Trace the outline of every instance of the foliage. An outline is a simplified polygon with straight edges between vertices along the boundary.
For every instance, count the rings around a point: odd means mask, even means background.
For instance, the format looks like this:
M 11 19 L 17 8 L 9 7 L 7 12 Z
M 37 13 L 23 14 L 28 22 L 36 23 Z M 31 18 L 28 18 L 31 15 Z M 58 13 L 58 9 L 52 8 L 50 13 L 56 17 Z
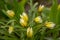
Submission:
M 60 18 L 59 20 L 60 14 L 60 7 L 58 10 L 59 5 L 58 7 L 58 3 L 57 0 L 52 0 L 52 6 L 50 7 L 45 7 L 44 5 L 44 8 L 40 8 L 42 7 L 39 8 L 42 9 L 39 13 L 38 9 L 39 7 L 37 7 L 38 3 L 37 2 L 34 4 L 33 5 L 33 0 L 28 0 L 30 1 L 26 0 L 21 0 L 19 3 L 18 0 L 0 0 L 0 40 L 60 40 L 60 35 L 59 37 L 60 33 L 59 35 L 60 31 Z M 25 8 L 24 8 L 26 3 L 28 3 L 30 6 L 30 10 L 29 8 L 28 12 L 25 12 Z M 9 12 L 10 14 L 8 14 L 7 12 L 8 10 L 12 10 L 12 12 Z M 10 13 L 13 13 L 14 13 L 14 15 L 12 18 L 10 15 L 11 14 L 12 16 L 13 14 Z M 52 26 L 49 24 L 54 24 Z M 21 20 L 22 18 L 23 20 L 24 21 Z M 44 23 L 47 22 L 47 24 Z

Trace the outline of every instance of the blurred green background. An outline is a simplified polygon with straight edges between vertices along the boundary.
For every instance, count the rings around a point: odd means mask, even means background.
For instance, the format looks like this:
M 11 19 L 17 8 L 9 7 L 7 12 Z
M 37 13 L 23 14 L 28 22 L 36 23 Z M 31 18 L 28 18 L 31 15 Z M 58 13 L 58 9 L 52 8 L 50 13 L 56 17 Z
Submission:
M 58 6 L 60 2 L 59 0 L 0 0 L 0 40 L 60 40 L 60 8 L 58 9 Z M 41 13 L 43 13 L 42 16 L 44 20 L 48 20 L 54 22 L 56 25 L 54 29 L 48 29 L 48 28 L 42 27 L 42 28 L 40 28 L 40 25 L 38 25 L 36 24 L 37 26 L 36 25 L 34 31 L 35 34 L 34 34 L 34 37 L 31 38 L 27 38 L 27 36 L 26 36 L 26 30 L 27 28 L 23 28 L 23 27 L 21 27 L 21 25 L 19 24 L 20 14 L 22 14 L 22 12 L 26 12 L 27 14 L 30 14 L 31 13 L 32 16 L 29 17 L 32 18 L 34 14 L 32 14 L 32 13 L 39 13 L 37 12 L 36 8 L 38 8 L 39 5 L 45 5 L 45 7 L 44 10 Z M 6 14 L 6 12 L 7 10 L 13 10 L 15 12 L 15 15 L 14 18 L 11 19 L 11 18 L 8 17 Z M 8 26 L 11 25 L 12 22 L 15 22 L 15 23 L 13 23 L 14 25 L 13 25 L 14 26 L 14 32 L 12 34 L 9 34 L 7 30 L 8 30 Z M 38 2 L 38 5 L 37 6 L 36 5 L 34 6 L 35 3 Z M 31 25 L 34 25 L 34 23 L 31 24 Z M 29 12 L 29 10 L 31 11 Z M 31 4 L 29 5 L 29 4 Z M 33 5 L 31 6 L 31 5 Z M 15 21 L 16 20 L 16 22 Z M 33 27 L 34 28 L 34 26 Z M 30 1 L 31 1 L 31 2 Z M 39 15 L 39 14 L 38 14 Z M 37 27 L 38 26 L 38 27 Z

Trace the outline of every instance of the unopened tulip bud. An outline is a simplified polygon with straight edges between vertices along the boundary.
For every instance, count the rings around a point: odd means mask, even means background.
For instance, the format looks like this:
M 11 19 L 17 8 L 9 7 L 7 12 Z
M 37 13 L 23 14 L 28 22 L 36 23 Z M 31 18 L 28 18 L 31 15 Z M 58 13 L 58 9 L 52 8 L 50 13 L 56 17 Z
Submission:
M 33 20 L 37 23 L 42 23 L 42 18 L 39 16 L 37 17 Z
M 14 11 L 10 10 L 7 10 L 7 15 L 10 17 L 14 17 L 15 14 Z
M 23 27 L 27 26 L 27 22 L 25 21 L 23 20 L 25 19 L 20 19 L 20 23 Z
M 9 26 L 9 29 L 8 30 L 10 35 L 12 33 L 14 29 L 13 26 Z
M 27 29 L 27 37 L 30 37 L 30 39 L 33 35 L 33 29 L 29 27 Z
M 38 7 L 38 11 L 41 12 L 43 10 L 44 6 L 45 5 L 41 5 Z
M 45 26 L 48 28 L 52 28 L 51 29 L 55 27 L 55 24 L 52 22 L 45 22 Z
M 20 17 L 26 21 L 28 21 L 28 16 L 24 11 L 21 16 L 20 14 Z
M 60 10 L 60 4 L 59 4 L 57 9 Z

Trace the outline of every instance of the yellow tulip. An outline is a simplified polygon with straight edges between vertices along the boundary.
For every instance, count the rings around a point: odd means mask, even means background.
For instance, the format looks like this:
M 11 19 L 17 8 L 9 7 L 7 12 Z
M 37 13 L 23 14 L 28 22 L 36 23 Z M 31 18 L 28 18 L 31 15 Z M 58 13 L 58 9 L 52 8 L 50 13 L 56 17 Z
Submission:
M 23 19 L 21 17 L 20 21 L 20 23 L 23 27 L 27 26 L 27 22 Z
M 60 3 L 58 6 L 58 10 L 60 10 Z
M 42 23 L 42 18 L 39 16 L 37 17 L 33 20 L 37 23 Z
M 28 16 L 24 11 L 22 15 L 19 16 L 26 21 L 28 21 Z
M 45 22 L 45 26 L 48 28 L 54 28 L 55 24 L 52 22 Z
M 10 10 L 7 10 L 7 15 L 10 17 L 14 17 L 15 14 L 14 11 Z
M 43 10 L 44 6 L 45 5 L 41 5 L 38 7 L 38 11 L 41 12 Z
M 14 29 L 13 26 L 9 26 L 9 29 L 8 30 L 10 35 L 12 33 Z
M 30 39 L 33 35 L 33 29 L 30 27 L 28 27 L 27 30 L 27 37 L 30 37 Z

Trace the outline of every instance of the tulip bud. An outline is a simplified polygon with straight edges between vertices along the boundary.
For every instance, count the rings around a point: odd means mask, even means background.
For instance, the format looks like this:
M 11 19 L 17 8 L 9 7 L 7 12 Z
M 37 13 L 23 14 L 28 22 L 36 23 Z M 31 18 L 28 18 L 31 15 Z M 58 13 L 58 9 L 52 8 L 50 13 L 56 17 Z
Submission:
M 8 9 L 7 14 L 9 17 L 14 17 L 15 13 L 13 12 L 15 11 L 9 10 Z
M 24 11 L 22 15 L 19 16 L 26 21 L 28 21 L 28 16 Z
M 54 28 L 55 24 L 52 22 L 45 22 L 45 26 L 48 28 Z
M 26 26 L 27 26 L 27 22 L 26 22 L 22 19 L 20 19 L 20 23 L 23 27 Z
M 9 29 L 8 30 L 10 35 L 12 33 L 14 29 L 13 26 L 9 26 Z
M 57 9 L 60 10 L 60 4 L 59 4 Z
M 33 36 L 33 32 L 32 28 L 28 27 L 30 28 L 27 28 L 27 37 L 31 37 L 30 38 Z
M 37 23 L 42 23 L 42 18 L 39 16 L 37 17 L 33 20 Z
M 38 11 L 41 12 L 43 10 L 44 6 L 45 5 L 41 5 L 38 7 Z

